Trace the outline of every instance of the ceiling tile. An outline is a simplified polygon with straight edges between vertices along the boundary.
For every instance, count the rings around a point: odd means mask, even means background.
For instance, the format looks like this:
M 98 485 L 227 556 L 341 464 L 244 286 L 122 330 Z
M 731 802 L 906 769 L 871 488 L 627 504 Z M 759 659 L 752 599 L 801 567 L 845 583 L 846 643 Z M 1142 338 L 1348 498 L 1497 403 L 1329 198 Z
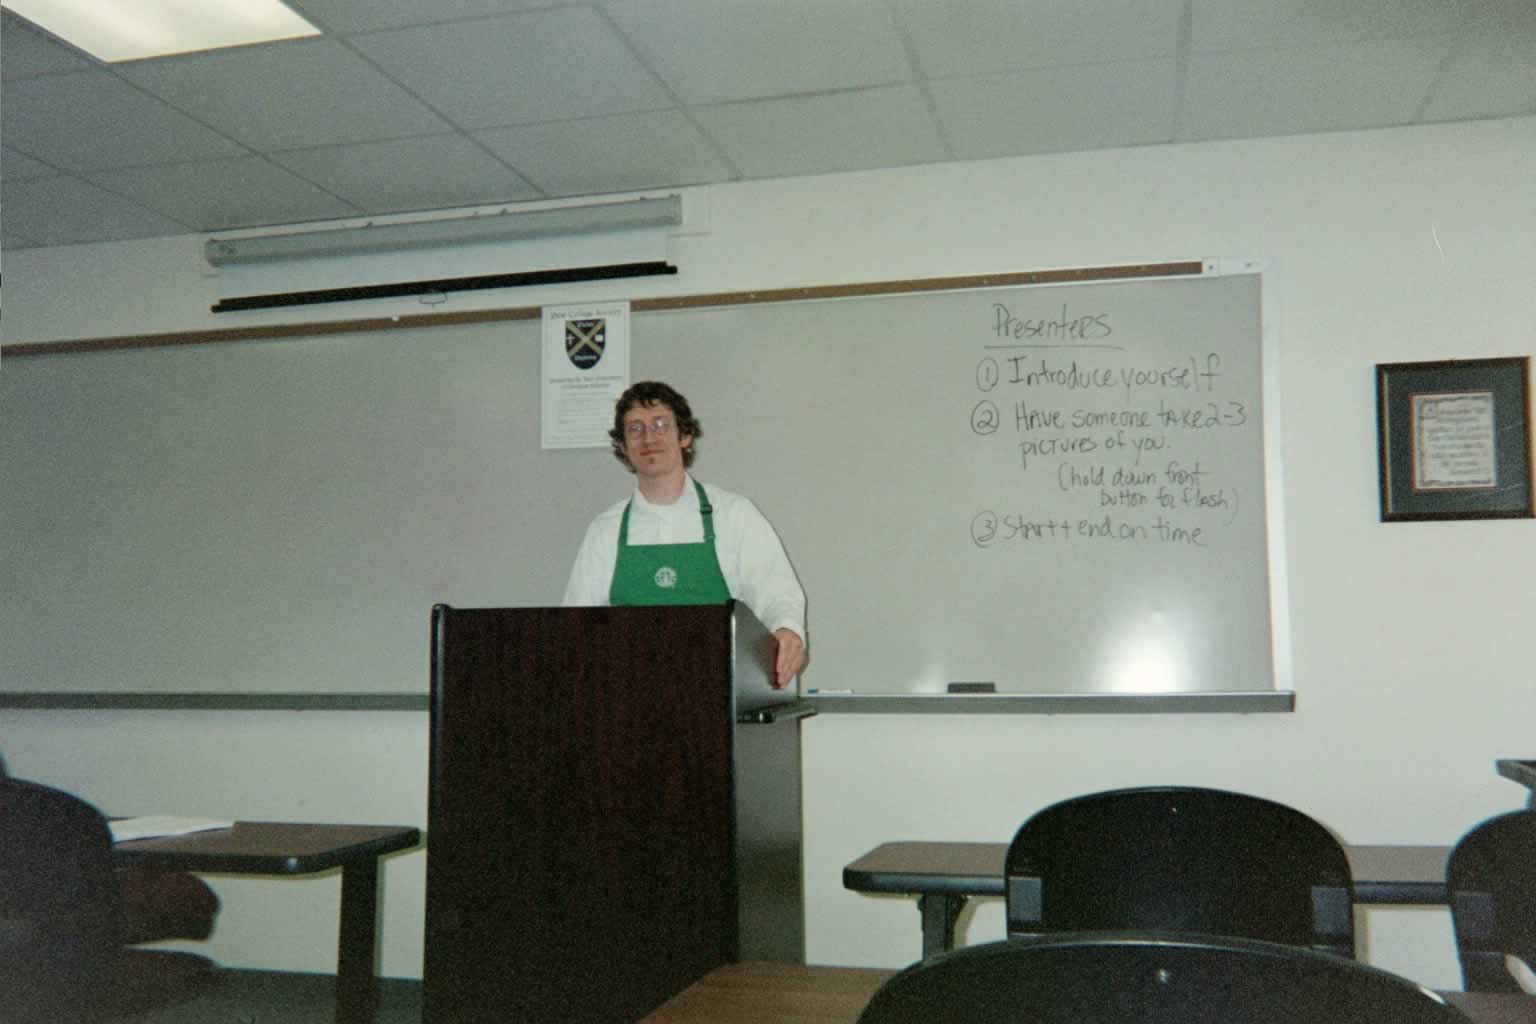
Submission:
M 28 239 L 39 245 L 59 245 L 184 234 L 190 230 L 188 225 L 171 220 L 128 199 L 67 175 L 15 182 L 7 181 L 2 185 L 5 227 L 8 237 Z
M 1471 0 L 1284 0 L 1191 0 L 1191 49 L 1196 52 L 1204 52 L 1279 47 L 1308 47 L 1409 35 L 1440 34 L 1453 31 L 1466 16 Z
M 1249 138 L 1410 123 L 1423 102 L 1452 41 L 1448 36 L 1380 40 L 1299 50 L 1260 50 L 1190 57 L 1182 134 L 1185 139 Z
M 932 114 L 916 86 L 906 85 L 853 92 L 702 107 L 694 112 L 698 121 L 746 177 L 756 178 L 837 172 L 940 161 L 947 157 Z
M 104 66 L 6 10 L 0 13 L 3 238 L 7 246 L 185 233 L 210 224 L 251 226 L 492 204 L 914 163 L 1217 138 L 1233 139 L 1475 118 L 1536 116 L 1536 0 L 553 0 L 288 0 L 333 33 L 329 37 Z
M 143 88 L 256 150 L 299 148 L 427 134 L 446 130 L 447 123 L 360 57 L 335 41 L 320 39 L 248 47 L 189 56 L 137 62 L 122 66 L 120 73 Z
M 240 155 L 244 148 L 106 72 L 92 71 L 7 82 L 1 114 L 5 143 L 33 157 L 66 169 L 79 171 Z
M 933 77 L 961 77 L 1048 66 L 1171 57 L 1178 45 L 1180 16 L 1186 0 L 1080 0 L 1074 3 L 1026 4 L 1004 0 L 892 0 L 898 18 L 906 28 L 924 74 Z
M 552 197 L 640 190 L 648 188 L 714 182 L 736 178 L 735 173 L 683 115 L 676 111 L 654 111 L 575 121 L 491 129 L 476 136 Z
M 348 204 L 260 157 L 171 166 L 136 168 L 92 175 L 92 179 L 102 186 L 128 196 L 201 232 L 352 216 L 360 212 Z
M 587 7 L 554 9 L 422 28 L 377 33 L 353 38 L 352 43 L 385 71 L 463 127 L 475 129 L 670 107 L 670 99 L 605 21 Z
M 424 137 L 272 154 L 271 159 L 368 213 L 399 212 L 526 200 L 539 197 L 541 193 L 475 143 L 461 135 Z
M 879 0 L 779 0 L 767 4 L 748 0 L 617 0 L 605 9 L 652 68 L 684 103 L 693 105 L 901 83 L 912 78 L 906 54 L 888 10 Z
M 1481 8 L 1466 27 L 1465 34 L 1442 69 L 1424 116 L 1436 120 L 1536 114 L 1536 4 L 1528 0 L 1501 0 Z
M 0 178 L 13 181 L 59 174 L 58 170 L 6 147 L 0 147 Z
M 36 27 L 26 20 L 7 11 L 0 13 L 0 75 L 7 81 L 30 76 L 86 70 L 96 66 L 94 62 Z
M 553 6 L 552 0 L 287 0 L 290 4 L 317 24 L 338 33 L 354 33 L 434 23 Z
M 1022 71 L 1009 74 L 932 82 L 931 89 L 942 126 L 957 159 L 968 159 L 1137 145 L 1169 141 L 1174 125 L 1176 73 L 1172 59 Z

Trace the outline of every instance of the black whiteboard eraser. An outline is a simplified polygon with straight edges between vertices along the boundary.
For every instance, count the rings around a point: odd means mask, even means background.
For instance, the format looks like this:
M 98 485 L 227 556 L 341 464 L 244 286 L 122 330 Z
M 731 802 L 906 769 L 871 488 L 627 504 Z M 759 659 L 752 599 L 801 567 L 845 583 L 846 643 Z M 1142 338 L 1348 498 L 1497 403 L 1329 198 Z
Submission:
M 947 692 L 953 694 L 978 693 L 996 693 L 996 686 L 995 682 L 952 682 L 947 685 Z

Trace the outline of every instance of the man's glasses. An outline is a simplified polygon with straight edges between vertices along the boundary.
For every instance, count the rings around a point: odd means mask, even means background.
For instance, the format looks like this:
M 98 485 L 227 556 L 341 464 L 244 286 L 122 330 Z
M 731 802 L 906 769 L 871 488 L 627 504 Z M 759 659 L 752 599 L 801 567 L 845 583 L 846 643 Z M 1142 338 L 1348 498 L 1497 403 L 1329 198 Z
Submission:
M 628 421 L 625 425 L 625 432 L 628 438 L 635 440 L 641 439 L 648 433 L 661 437 L 666 437 L 672 431 L 674 424 L 670 418 L 658 416 L 648 422 L 638 419 Z

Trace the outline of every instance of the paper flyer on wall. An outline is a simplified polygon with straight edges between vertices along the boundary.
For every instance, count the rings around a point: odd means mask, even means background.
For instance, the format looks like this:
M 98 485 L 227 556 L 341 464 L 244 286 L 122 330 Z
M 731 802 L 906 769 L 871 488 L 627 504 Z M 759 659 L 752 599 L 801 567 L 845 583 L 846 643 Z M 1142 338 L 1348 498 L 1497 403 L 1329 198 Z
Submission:
M 542 448 L 549 449 L 608 447 L 614 404 L 629 384 L 630 344 L 630 303 L 621 301 L 543 307 L 542 340 Z

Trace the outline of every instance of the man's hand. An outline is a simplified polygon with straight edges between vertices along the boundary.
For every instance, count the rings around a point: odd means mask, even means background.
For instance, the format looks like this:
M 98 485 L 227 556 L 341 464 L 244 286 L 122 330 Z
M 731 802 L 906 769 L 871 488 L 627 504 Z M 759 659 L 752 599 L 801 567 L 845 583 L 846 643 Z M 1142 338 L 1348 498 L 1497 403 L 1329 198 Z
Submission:
M 776 652 L 774 678 L 771 684 L 777 689 L 782 689 L 788 686 L 807 662 L 805 643 L 799 635 L 785 626 L 773 631 L 776 642 Z

